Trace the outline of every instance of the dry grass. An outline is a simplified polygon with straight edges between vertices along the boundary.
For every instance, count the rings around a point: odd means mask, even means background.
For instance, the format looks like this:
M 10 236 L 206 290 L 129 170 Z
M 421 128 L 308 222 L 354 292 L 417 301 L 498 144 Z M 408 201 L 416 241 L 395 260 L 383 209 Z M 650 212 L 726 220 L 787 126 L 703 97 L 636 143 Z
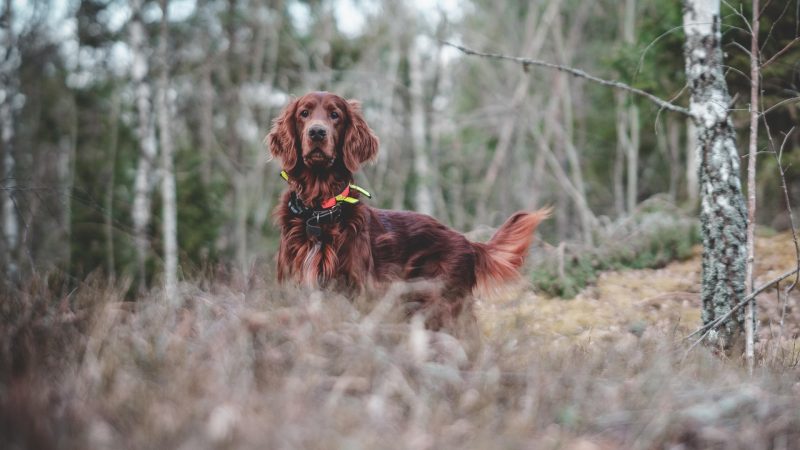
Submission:
M 0 440 L 3 448 L 279 448 L 473 448 L 578 449 L 723 448 L 728 449 L 797 448 L 800 437 L 800 377 L 794 315 L 782 341 L 762 335 L 762 361 L 756 377 L 750 378 L 737 362 L 724 360 L 701 347 L 684 357 L 688 345 L 680 339 L 696 322 L 694 267 L 688 261 L 657 270 L 609 273 L 574 300 L 545 299 L 526 292 L 493 302 L 481 302 L 478 313 L 484 341 L 481 350 L 470 349 L 450 335 L 425 331 L 419 321 L 402 322 L 380 300 L 358 309 L 345 299 L 330 294 L 282 289 L 257 278 L 208 280 L 181 286 L 181 301 L 170 305 L 156 292 L 132 302 L 123 300 L 123 287 L 90 280 L 69 295 L 59 299 L 43 277 L 0 299 Z M 764 263 L 761 276 L 784 267 L 783 262 Z M 791 298 L 790 311 L 796 311 L 796 299 Z M 766 309 L 761 320 L 770 320 Z

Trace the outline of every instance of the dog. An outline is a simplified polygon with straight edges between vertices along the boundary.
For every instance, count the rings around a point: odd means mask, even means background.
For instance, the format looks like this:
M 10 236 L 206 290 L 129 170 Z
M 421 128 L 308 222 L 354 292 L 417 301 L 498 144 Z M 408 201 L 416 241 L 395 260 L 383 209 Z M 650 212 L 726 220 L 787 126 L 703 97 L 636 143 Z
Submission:
M 518 270 L 524 262 L 537 227 L 549 214 L 549 210 L 515 213 L 496 232 L 488 243 L 475 243 L 427 215 L 406 211 L 381 210 L 367 205 L 362 200 L 371 194 L 354 184 L 354 175 L 362 165 L 376 158 L 380 142 L 364 119 L 359 102 L 326 92 L 312 92 L 291 101 L 274 121 L 266 140 L 272 156 L 280 161 L 282 168 L 281 176 L 289 183 L 275 211 L 275 219 L 281 230 L 280 246 L 277 257 L 277 275 L 279 282 L 291 280 L 307 285 L 333 288 L 349 292 L 362 292 L 400 280 L 433 282 L 430 288 L 416 291 L 403 299 L 409 313 L 423 313 L 428 328 L 435 330 L 452 323 L 465 311 L 471 311 L 474 291 L 485 292 L 520 277 Z

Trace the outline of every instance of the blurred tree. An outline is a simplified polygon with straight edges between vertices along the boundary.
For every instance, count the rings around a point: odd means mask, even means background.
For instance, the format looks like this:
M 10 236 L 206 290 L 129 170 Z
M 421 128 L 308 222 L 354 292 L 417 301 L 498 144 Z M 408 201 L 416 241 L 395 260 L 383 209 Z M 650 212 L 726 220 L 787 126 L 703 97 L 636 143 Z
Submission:
M 128 26 L 129 32 L 129 44 L 132 58 L 131 67 L 131 79 L 135 95 L 136 108 L 138 115 L 137 133 L 139 149 L 134 188 L 134 196 L 131 215 L 133 222 L 133 226 L 137 259 L 139 290 L 144 290 L 146 286 L 146 263 L 150 249 L 148 230 L 151 216 L 151 198 L 155 175 L 153 168 L 156 161 L 157 151 L 154 117 L 151 106 L 152 98 L 149 76 L 148 36 L 142 19 L 143 9 L 143 0 L 133 0 L 131 4 L 131 20 Z
M 170 61 L 168 47 L 169 43 L 168 0 L 160 0 L 161 16 L 158 50 L 159 76 L 156 99 L 161 155 L 161 164 L 160 171 L 162 192 L 162 209 L 164 268 L 164 287 L 167 300 L 173 302 L 177 300 L 178 255 L 177 231 L 176 192 L 173 153 L 172 123 L 168 95 L 170 84 L 169 79 Z
M 3 48 L 0 60 L 0 144 L 2 148 L 2 178 L 3 182 L 2 203 L 2 211 L 3 215 L 2 226 L 3 233 L 2 260 L 5 274 L 9 279 L 17 277 L 17 248 L 19 244 L 19 218 L 14 199 L 17 187 L 15 166 L 16 158 L 14 146 L 15 140 L 16 117 L 20 107 L 19 102 L 23 97 L 18 96 L 17 87 L 19 76 L 17 72 L 20 64 L 20 55 L 17 46 L 17 38 L 13 29 L 14 19 L 11 0 L 5 0 L 3 4 L 0 20 L 0 40 Z

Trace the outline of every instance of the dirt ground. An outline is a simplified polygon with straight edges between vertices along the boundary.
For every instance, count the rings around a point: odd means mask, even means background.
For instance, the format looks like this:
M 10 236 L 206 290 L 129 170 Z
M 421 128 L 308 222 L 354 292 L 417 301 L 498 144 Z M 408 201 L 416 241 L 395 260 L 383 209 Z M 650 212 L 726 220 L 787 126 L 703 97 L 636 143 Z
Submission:
M 671 263 L 659 269 L 627 270 L 602 273 L 594 284 L 586 288 L 574 299 L 549 298 L 530 291 L 521 296 L 516 292 L 491 301 L 479 301 L 477 311 L 484 335 L 490 339 L 507 337 L 510 332 L 517 333 L 521 330 L 527 330 L 539 337 L 550 337 L 554 345 L 587 345 L 600 339 L 618 338 L 625 329 L 633 335 L 640 335 L 650 329 L 683 333 L 696 329 L 700 324 L 700 289 L 701 247 L 697 245 L 690 259 Z M 795 253 L 791 233 L 760 235 L 756 240 L 756 287 L 795 267 Z M 782 303 L 778 303 L 775 288 L 757 297 L 762 340 L 779 335 Z M 793 339 L 797 337 L 799 317 L 797 313 L 798 295 L 796 290 L 790 297 L 786 312 L 783 337 Z M 788 287 L 791 277 L 783 284 Z

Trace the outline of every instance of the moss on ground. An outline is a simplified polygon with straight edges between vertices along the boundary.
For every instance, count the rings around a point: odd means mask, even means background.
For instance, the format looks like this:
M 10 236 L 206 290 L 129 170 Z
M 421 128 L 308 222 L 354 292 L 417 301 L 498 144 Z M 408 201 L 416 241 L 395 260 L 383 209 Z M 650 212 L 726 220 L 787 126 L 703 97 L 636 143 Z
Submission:
M 599 243 L 595 248 L 573 245 L 565 245 L 563 252 L 556 249 L 549 251 L 547 255 L 538 259 L 531 272 L 531 280 L 536 290 L 554 297 L 573 298 L 585 287 L 595 282 L 600 272 L 614 270 L 655 268 L 662 267 L 672 261 L 685 259 L 691 256 L 693 246 L 699 242 L 699 229 L 696 221 L 688 217 L 678 208 L 665 208 L 661 204 L 658 210 L 650 204 L 646 204 L 631 217 L 612 225 L 598 233 L 597 239 Z

